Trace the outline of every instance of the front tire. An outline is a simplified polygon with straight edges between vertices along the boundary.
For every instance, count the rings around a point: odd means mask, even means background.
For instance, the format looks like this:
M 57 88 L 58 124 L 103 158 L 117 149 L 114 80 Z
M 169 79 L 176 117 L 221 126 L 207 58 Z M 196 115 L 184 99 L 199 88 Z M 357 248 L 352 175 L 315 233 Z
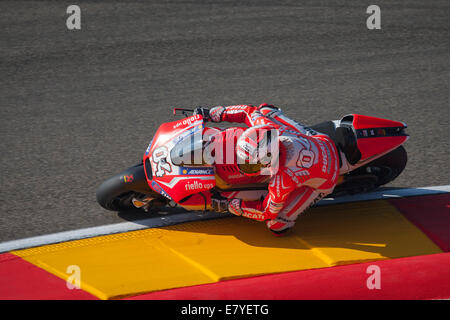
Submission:
M 133 197 L 138 197 L 144 195 L 152 196 L 159 199 L 161 196 L 148 187 L 147 181 L 145 175 L 144 169 L 142 164 L 138 164 L 106 180 L 98 188 L 96 194 L 97 202 L 104 208 L 108 210 L 115 211 L 127 210 L 135 208 L 131 201 Z

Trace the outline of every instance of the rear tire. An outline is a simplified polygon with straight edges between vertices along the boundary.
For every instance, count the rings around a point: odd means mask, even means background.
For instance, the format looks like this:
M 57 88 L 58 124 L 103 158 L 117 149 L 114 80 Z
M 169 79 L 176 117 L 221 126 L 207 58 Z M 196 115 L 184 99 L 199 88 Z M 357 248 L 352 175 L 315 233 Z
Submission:
M 384 185 L 392 181 L 398 177 L 402 172 L 406 166 L 407 162 L 407 153 L 404 147 L 400 146 L 398 148 L 379 158 L 356 170 L 357 171 L 373 174 L 377 176 L 378 180 L 376 184 L 377 187 Z
M 406 166 L 407 160 L 407 153 L 403 146 L 400 146 L 387 154 L 359 168 L 344 176 L 345 178 L 345 182 L 337 186 L 334 191 L 330 196 L 335 197 L 372 191 L 383 185 L 387 184 L 397 178 L 402 172 Z

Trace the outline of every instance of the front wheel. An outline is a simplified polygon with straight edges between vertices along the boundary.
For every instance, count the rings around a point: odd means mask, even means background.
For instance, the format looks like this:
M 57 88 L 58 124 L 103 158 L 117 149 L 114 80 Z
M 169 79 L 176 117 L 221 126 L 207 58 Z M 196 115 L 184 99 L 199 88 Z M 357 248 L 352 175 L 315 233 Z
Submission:
M 146 179 L 144 169 L 142 164 L 138 164 L 104 181 L 98 188 L 96 194 L 97 202 L 104 208 L 108 210 L 115 211 L 127 210 L 135 208 L 132 202 L 132 198 L 140 198 L 147 196 L 155 198 L 155 203 L 162 204 L 166 204 L 166 199 L 149 188 Z

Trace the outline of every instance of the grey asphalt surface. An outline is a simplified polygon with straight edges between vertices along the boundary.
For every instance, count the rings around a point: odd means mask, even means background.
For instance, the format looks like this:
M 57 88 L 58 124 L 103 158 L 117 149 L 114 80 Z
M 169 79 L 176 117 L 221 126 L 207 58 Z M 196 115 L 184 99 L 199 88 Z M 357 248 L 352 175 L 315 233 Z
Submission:
M 103 210 L 95 201 L 95 189 L 104 179 L 138 162 L 159 124 L 172 119 L 171 110 L 173 106 L 219 105 L 272 103 L 281 107 L 287 115 L 309 124 L 339 118 L 348 113 L 358 113 L 407 122 L 411 137 L 405 146 L 409 154 L 409 162 L 405 171 L 390 187 L 418 187 L 450 184 L 449 164 L 450 4 L 447 0 L 425 1 L 374 1 L 381 8 L 382 30 L 367 30 L 366 25 L 366 8 L 373 2 L 355 1 L 225 1 L 78 1 L 0 1 L 0 129 L 1 135 L 0 242 L 56 232 L 120 222 L 134 217 Z M 66 27 L 66 7 L 78 3 L 82 13 L 81 30 L 69 31 Z

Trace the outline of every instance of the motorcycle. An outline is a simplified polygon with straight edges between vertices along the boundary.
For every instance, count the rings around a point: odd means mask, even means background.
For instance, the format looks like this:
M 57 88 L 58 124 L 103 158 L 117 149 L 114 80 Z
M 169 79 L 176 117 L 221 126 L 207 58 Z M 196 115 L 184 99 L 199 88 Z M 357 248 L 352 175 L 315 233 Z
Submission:
M 196 110 L 179 108 L 173 108 L 174 115 L 183 114 L 185 118 L 163 124 L 159 127 L 145 152 L 141 162 L 106 180 L 97 189 L 96 196 L 98 203 L 107 210 L 120 211 L 139 208 L 147 211 L 167 206 L 180 206 L 187 210 L 206 211 L 211 210 L 211 196 L 218 192 L 222 197 L 248 200 L 262 200 L 267 195 L 268 182 L 260 179 L 238 183 L 234 183 L 232 178 L 241 174 L 237 172 L 217 171 L 213 162 L 209 162 L 202 158 L 209 143 L 214 140 L 214 136 L 225 129 L 208 127 L 203 115 Z M 407 154 L 403 145 L 410 137 L 405 133 L 406 123 L 357 114 L 349 114 L 338 120 L 325 121 L 309 127 L 316 132 L 328 135 L 334 142 L 339 152 L 340 174 L 335 190 L 326 198 L 335 198 L 340 196 L 372 191 L 396 179 L 405 168 L 407 161 Z M 238 127 L 225 130 L 238 130 Z

